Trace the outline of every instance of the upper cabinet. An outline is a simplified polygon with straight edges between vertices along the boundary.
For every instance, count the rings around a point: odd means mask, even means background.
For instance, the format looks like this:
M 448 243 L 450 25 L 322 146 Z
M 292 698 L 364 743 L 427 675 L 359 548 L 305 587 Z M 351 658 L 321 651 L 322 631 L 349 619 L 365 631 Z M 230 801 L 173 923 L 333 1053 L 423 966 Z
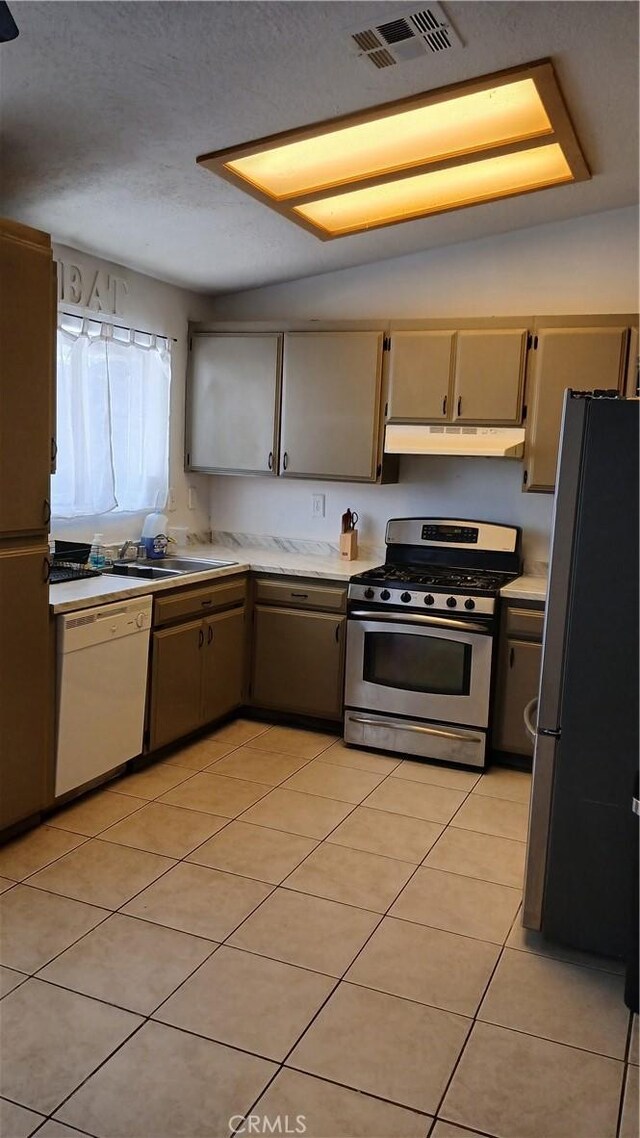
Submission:
M 630 328 L 621 323 L 608 326 L 546 327 L 544 320 L 539 320 L 530 357 L 527 391 L 528 412 L 523 487 L 529 491 L 554 491 L 564 393 L 567 388 L 582 390 L 607 389 L 623 390 L 625 382 Z
M 446 420 L 450 415 L 455 333 L 450 331 L 407 331 L 392 334 L 389 361 L 389 383 L 388 422 L 416 422 Z
M 282 336 L 278 333 L 256 334 L 224 334 L 192 333 L 191 347 L 187 452 L 187 466 L 194 469 L 231 473 L 275 474 L 277 470 L 277 454 L 280 372 Z
M 280 457 L 280 473 L 288 477 L 306 477 L 368 481 L 376 481 L 378 459 L 383 335 L 379 332 L 360 332 L 286 333 L 284 341 L 282 417 Z
M 382 477 L 382 430 L 381 401 L 383 333 L 374 331 L 278 332 L 258 333 L 192 332 L 190 338 L 190 361 L 187 406 L 186 468 L 219 473 L 239 473 L 333 480 L 374 481 Z M 395 473 L 387 459 L 386 478 Z
M 527 329 L 459 331 L 456 338 L 454 382 L 453 420 L 463 422 L 485 422 L 501 425 L 516 424 L 521 421 L 523 400 L 524 376 L 528 333 Z
M 0 534 L 45 533 L 50 517 L 50 475 L 55 452 L 53 433 L 53 392 L 55 381 L 55 272 L 49 235 L 9 221 L 2 221 L 0 228 L 0 274 L 3 284 L 0 312 L 0 336 L 3 346 L 3 377 L 0 392 Z
M 392 334 L 390 351 L 388 421 L 394 423 L 451 422 L 511 425 L 521 422 L 528 333 L 526 328 L 488 329 L 396 332 Z

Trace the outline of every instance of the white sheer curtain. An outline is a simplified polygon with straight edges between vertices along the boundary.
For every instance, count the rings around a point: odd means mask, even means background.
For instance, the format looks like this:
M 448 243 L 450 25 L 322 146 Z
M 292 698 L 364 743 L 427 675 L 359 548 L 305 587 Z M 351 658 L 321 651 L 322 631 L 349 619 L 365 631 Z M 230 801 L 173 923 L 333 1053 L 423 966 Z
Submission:
M 162 338 L 124 330 L 96 321 L 62 315 L 58 331 L 57 390 L 57 470 L 52 479 L 52 515 L 65 518 L 152 509 L 165 502 L 168 486 L 170 343 Z

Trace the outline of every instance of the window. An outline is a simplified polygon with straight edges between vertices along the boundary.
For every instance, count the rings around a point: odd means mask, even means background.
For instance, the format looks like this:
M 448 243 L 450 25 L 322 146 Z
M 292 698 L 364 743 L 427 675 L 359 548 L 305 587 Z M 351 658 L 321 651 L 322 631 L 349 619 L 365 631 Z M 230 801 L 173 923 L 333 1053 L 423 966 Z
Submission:
M 52 515 L 67 518 L 116 512 L 144 511 L 163 505 L 168 489 L 170 342 L 160 337 L 121 329 L 102 322 L 63 315 L 59 321 L 57 348 L 57 470 L 52 479 Z

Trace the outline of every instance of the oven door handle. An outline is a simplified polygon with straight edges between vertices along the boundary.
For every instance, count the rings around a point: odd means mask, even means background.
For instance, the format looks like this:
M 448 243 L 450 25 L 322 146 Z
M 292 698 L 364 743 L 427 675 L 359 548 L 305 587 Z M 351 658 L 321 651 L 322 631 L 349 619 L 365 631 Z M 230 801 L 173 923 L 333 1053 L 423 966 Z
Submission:
M 399 613 L 389 613 L 358 611 L 353 611 L 348 615 L 352 618 L 378 622 L 410 623 L 434 627 L 484 633 L 489 634 L 490 627 L 471 622 L 430 616 L 425 614 Z
M 349 714 L 349 720 L 354 723 L 396 729 L 400 727 L 402 731 L 407 731 L 445 738 L 468 742 L 472 739 L 477 739 L 483 737 L 469 731 L 461 732 L 404 723 L 394 722 Z

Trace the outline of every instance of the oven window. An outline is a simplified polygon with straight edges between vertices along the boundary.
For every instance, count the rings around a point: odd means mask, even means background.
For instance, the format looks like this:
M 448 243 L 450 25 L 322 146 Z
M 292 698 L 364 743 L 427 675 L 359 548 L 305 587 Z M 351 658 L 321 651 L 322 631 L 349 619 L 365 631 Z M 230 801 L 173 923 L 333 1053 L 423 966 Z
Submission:
M 425 693 L 452 695 L 468 695 L 470 691 L 471 663 L 472 646 L 455 640 L 430 636 L 381 631 L 365 633 L 364 662 L 364 680 L 381 686 Z

